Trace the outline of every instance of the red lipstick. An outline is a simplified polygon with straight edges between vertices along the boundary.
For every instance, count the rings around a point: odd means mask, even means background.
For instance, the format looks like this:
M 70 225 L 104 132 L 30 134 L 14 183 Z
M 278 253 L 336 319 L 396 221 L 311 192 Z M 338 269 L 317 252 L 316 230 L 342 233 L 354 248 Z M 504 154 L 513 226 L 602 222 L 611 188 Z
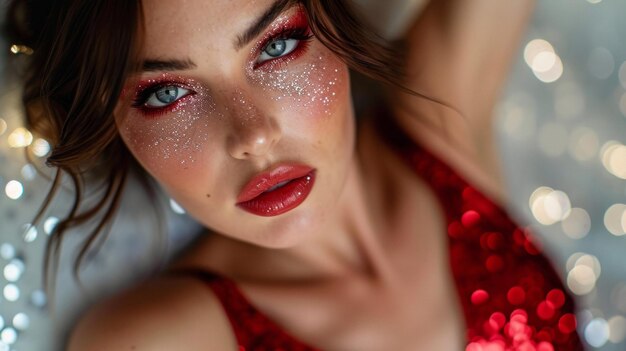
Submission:
M 280 215 L 293 209 L 300 205 L 308 196 L 314 184 L 315 176 L 315 170 L 309 166 L 298 164 L 281 164 L 255 176 L 243 187 L 237 198 L 237 206 L 253 214 L 267 217 Z

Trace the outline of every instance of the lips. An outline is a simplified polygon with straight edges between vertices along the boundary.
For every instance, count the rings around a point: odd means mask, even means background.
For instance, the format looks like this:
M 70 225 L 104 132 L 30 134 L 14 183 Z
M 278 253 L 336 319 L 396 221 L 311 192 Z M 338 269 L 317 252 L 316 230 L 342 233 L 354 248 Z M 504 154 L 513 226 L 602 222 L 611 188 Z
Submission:
M 315 179 L 315 170 L 309 166 L 298 164 L 281 164 L 267 171 L 254 176 L 242 189 L 237 198 L 237 206 L 253 214 L 266 217 L 279 215 L 289 211 L 300 205 L 308 196 L 313 186 Z

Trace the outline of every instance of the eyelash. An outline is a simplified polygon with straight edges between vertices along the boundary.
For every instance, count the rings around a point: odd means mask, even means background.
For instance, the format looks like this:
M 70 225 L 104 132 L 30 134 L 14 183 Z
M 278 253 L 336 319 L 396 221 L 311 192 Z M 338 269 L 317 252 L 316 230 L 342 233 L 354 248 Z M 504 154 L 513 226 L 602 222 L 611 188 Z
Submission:
M 290 53 L 284 56 L 282 56 L 253 65 L 255 70 L 269 64 L 273 64 L 284 63 L 286 59 L 292 60 L 300 56 L 306 52 L 313 37 L 308 26 L 300 26 L 298 27 L 286 27 L 276 34 L 272 35 L 259 46 L 260 48 L 256 54 L 258 57 L 273 41 L 294 39 L 299 41 L 296 48 Z
M 194 91 L 187 86 L 178 82 L 170 81 L 162 81 L 142 89 L 137 92 L 131 106 L 141 111 L 144 115 L 152 117 L 159 116 L 172 111 L 184 100 L 196 94 Z M 256 53 L 256 57 L 260 56 L 270 43 L 277 40 L 285 40 L 294 39 L 299 41 L 296 48 L 288 54 L 258 63 L 253 63 L 253 69 L 258 69 L 270 64 L 272 68 L 279 68 L 283 65 L 301 56 L 306 52 L 313 37 L 307 24 L 306 26 L 285 27 L 278 32 L 271 35 L 258 46 L 259 48 Z M 148 99 L 159 90 L 168 86 L 175 86 L 180 88 L 189 89 L 190 93 L 182 97 L 170 104 L 160 107 L 150 107 L 146 106 Z
M 141 111 L 144 115 L 151 116 L 158 116 L 174 110 L 182 101 L 196 94 L 195 92 L 186 85 L 177 82 L 169 81 L 161 81 L 138 91 L 133 101 L 131 106 Z M 152 94 L 156 94 L 157 91 L 168 86 L 174 86 L 189 90 L 189 93 L 168 105 L 157 107 L 153 107 L 145 106 Z

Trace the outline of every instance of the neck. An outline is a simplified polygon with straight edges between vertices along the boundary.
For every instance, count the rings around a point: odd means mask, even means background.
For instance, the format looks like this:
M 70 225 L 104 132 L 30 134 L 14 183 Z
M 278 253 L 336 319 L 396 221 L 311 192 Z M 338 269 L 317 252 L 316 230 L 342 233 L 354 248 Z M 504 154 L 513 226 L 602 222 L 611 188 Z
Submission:
M 380 215 L 374 207 L 375 201 L 366 197 L 370 194 L 366 189 L 373 182 L 368 182 L 356 157 L 351 164 L 343 191 L 338 200 L 337 206 L 333 207 L 332 214 L 319 225 L 319 234 L 313 235 L 309 240 L 289 249 L 282 251 L 295 262 L 299 262 L 305 272 L 313 276 L 342 276 L 356 274 L 379 278 L 387 275 L 388 270 L 380 241 Z

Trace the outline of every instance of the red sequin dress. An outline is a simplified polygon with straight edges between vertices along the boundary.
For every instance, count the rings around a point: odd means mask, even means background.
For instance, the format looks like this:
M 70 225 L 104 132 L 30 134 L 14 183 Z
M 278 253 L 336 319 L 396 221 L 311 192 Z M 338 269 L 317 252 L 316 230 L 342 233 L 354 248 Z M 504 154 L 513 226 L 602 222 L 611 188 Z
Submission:
M 550 264 L 532 241 L 531 234 L 528 230 L 515 224 L 503 209 L 468 183 L 444 162 L 422 147 L 418 146 L 397 127 L 387 122 L 379 126 L 381 134 L 414 171 L 430 185 L 437 195 L 446 213 L 450 263 L 465 318 L 467 342 L 466 351 L 573 351 L 584 350 L 576 329 L 576 321 L 573 301 Z M 241 351 L 304 351 L 317 350 L 294 338 L 252 305 L 231 280 L 200 270 L 192 272 L 206 281 L 222 303 L 230 321 Z

